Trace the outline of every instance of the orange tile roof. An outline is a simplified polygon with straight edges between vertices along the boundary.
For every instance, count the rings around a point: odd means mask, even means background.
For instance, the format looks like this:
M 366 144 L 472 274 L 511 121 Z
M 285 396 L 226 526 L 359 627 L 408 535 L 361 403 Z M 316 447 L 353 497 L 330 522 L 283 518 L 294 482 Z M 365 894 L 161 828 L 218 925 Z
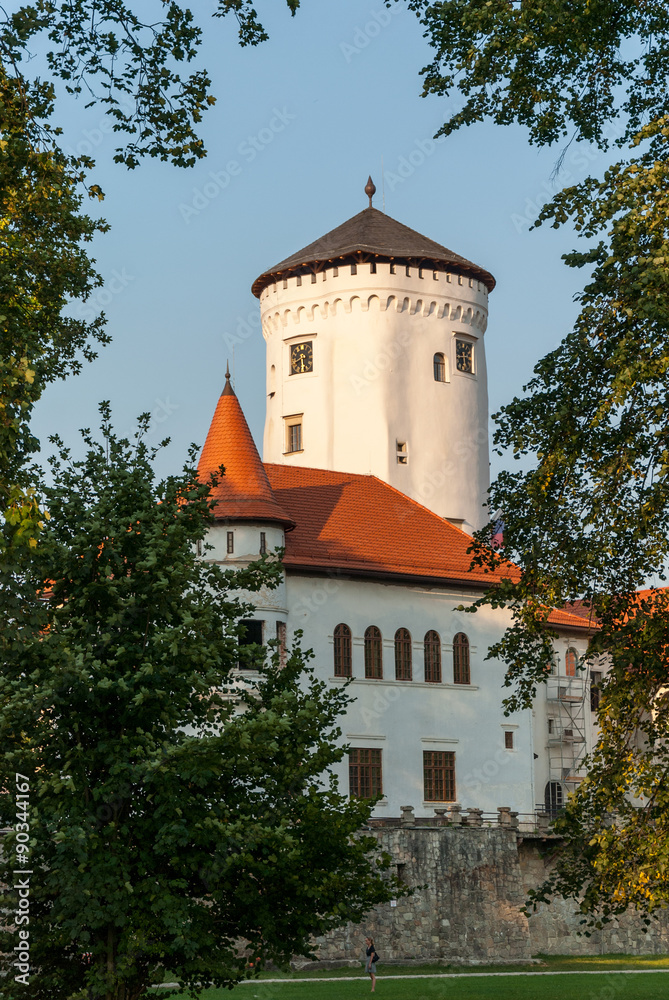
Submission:
M 201 481 L 205 481 L 223 465 L 225 472 L 212 492 L 212 497 L 217 501 L 214 511 L 215 518 L 233 521 L 245 520 L 275 522 L 290 528 L 294 526 L 290 516 L 276 500 L 238 400 L 231 386 L 228 372 L 226 376 L 226 384 L 217 405 L 198 464 L 198 475 Z
M 466 553 L 472 541 L 469 535 L 374 476 L 271 464 L 264 464 L 276 499 L 290 514 L 297 527 L 286 539 L 285 565 L 289 568 L 317 568 L 448 581 L 473 584 L 518 574 L 514 566 L 507 564 L 506 572 L 486 573 L 481 569 L 470 571 L 471 556 Z
M 575 610 L 569 611 L 565 609 L 556 609 L 551 612 L 548 619 L 549 624 L 556 626 L 560 625 L 574 628 L 585 629 L 598 628 L 597 622 L 589 618 L 589 613 L 584 608 L 584 613 Z

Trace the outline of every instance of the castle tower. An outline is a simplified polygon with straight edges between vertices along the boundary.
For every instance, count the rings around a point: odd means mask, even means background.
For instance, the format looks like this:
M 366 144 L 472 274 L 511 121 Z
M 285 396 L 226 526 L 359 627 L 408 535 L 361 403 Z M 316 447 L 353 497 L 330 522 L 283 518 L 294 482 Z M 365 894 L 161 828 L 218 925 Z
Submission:
M 487 323 L 488 295 L 496 283 L 489 272 L 372 208 L 373 183 L 368 182 L 369 207 L 305 248 L 261 274 L 252 289 L 260 301 L 263 334 L 267 344 L 267 404 L 264 443 L 264 461 L 348 472 L 371 473 L 470 533 L 488 521 L 484 506 L 489 482 L 487 379 L 483 338 Z
M 214 522 L 208 532 L 207 542 L 214 547 L 204 553 L 204 557 L 234 569 L 245 567 L 263 554 L 285 547 L 285 532 L 294 528 L 296 524 L 278 502 L 274 494 L 237 397 L 231 385 L 228 370 L 225 385 L 217 405 L 198 463 L 198 478 L 206 482 L 212 474 L 218 475 L 221 465 L 226 469 L 211 493 L 216 504 L 213 510 Z M 287 616 L 285 578 L 277 588 L 239 596 L 256 605 L 257 619 L 247 622 L 251 641 L 263 642 L 275 638 L 284 639 Z M 262 626 L 259 632 L 253 632 L 253 625 Z

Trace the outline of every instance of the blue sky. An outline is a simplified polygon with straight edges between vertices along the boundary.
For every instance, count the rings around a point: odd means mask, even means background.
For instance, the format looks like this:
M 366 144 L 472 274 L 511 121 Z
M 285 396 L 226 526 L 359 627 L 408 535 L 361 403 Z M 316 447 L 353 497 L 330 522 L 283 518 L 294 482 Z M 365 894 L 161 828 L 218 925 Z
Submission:
M 206 30 L 201 60 L 211 74 L 217 103 L 200 128 L 210 155 L 188 171 L 150 160 L 132 172 L 112 162 L 115 144 L 101 109 L 62 99 L 58 114 L 65 127 L 64 145 L 96 157 L 92 178 L 107 193 L 101 211 L 113 228 L 95 241 L 93 252 L 106 284 L 91 305 L 104 307 L 113 341 L 79 376 L 49 388 L 37 409 L 33 428 L 42 440 L 55 431 L 75 446 L 79 427 L 97 425 L 97 402 L 111 399 L 116 427 L 128 434 L 138 413 L 152 412 L 152 441 L 169 435 L 173 442 L 158 462 L 162 474 L 181 468 L 189 442 L 203 443 L 224 379 L 225 364 L 233 343 L 236 390 L 259 446 L 264 418 L 264 346 L 250 285 L 258 274 L 366 207 L 363 188 L 370 172 L 377 185 L 376 207 L 382 208 L 382 159 L 385 173 L 385 212 L 491 271 L 497 278 L 486 336 L 491 413 L 521 390 L 537 360 L 569 331 L 576 309 L 572 298 L 587 277 L 565 267 L 560 257 L 577 243 L 570 229 L 528 231 L 534 214 L 557 185 L 551 179 L 559 151 L 529 147 L 524 129 L 481 124 L 437 144 L 430 141 L 459 98 L 421 98 L 420 69 L 431 57 L 416 17 L 399 2 L 389 11 L 377 0 L 305 0 L 295 19 L 278 0 L 256 4 L 272 39 L 253 50 L 238 47 L 235 20 L 212 20 L 213 1 L 194 5 Z M 558 184 L 572 183 L 604 169 L 608 158 L 583 144 L 570 147 Z

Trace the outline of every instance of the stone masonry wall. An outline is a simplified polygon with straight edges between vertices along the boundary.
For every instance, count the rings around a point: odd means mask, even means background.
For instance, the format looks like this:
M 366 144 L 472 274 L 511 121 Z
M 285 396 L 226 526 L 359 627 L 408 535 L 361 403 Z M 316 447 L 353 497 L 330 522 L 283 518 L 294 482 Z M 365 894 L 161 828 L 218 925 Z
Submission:
M 359 961 L 364 955 L 364 936 L 372 936 L 383 962 L 437 961 L 442 963 L 479 964 L 529 961 L 536 953 L 582 955 L 606 953 L 660 953 L 669 950 L 669 919 L 655 922 L 647 934 L 635 915 L 590 937 L 579 936 L 580 916 L 574 913 L 574 902 L 558 901 L 527 918 L 521 911 L 528 889 L 543 881 L 549 861 L 543 858 L 550 840 L 525 835 L 503 827 L 477 828 L 462 826 L 417 826 L 413 828 L 376 829 L 380 846 L 390 854 L 401 878 L 411 885 L 424 885 L 412 897 L 376 907 L 361 925 L 347 925 L 318 940 L 319 960 L 336 963 Z

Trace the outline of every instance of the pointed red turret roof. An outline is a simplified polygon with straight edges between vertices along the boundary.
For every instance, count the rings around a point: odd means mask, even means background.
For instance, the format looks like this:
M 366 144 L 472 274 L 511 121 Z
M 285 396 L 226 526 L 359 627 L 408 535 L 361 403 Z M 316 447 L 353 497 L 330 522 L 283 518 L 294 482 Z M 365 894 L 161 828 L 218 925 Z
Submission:
M 217 474 L 221 464 L 225 469 L 225 474 L 220 476 L 218 485 L 213 489 L 212 496 L 216 501 L 214 518 L 232 521 L 262 521 L 278 523 L 289 529 L 294 528 L 294 522 L 276 500 L 239 402 L 230 383 L 229 370 L 226 374 L 226 383 L 217 405 L 198 464 L 198 476 L 203 482 L 213 473 Z

